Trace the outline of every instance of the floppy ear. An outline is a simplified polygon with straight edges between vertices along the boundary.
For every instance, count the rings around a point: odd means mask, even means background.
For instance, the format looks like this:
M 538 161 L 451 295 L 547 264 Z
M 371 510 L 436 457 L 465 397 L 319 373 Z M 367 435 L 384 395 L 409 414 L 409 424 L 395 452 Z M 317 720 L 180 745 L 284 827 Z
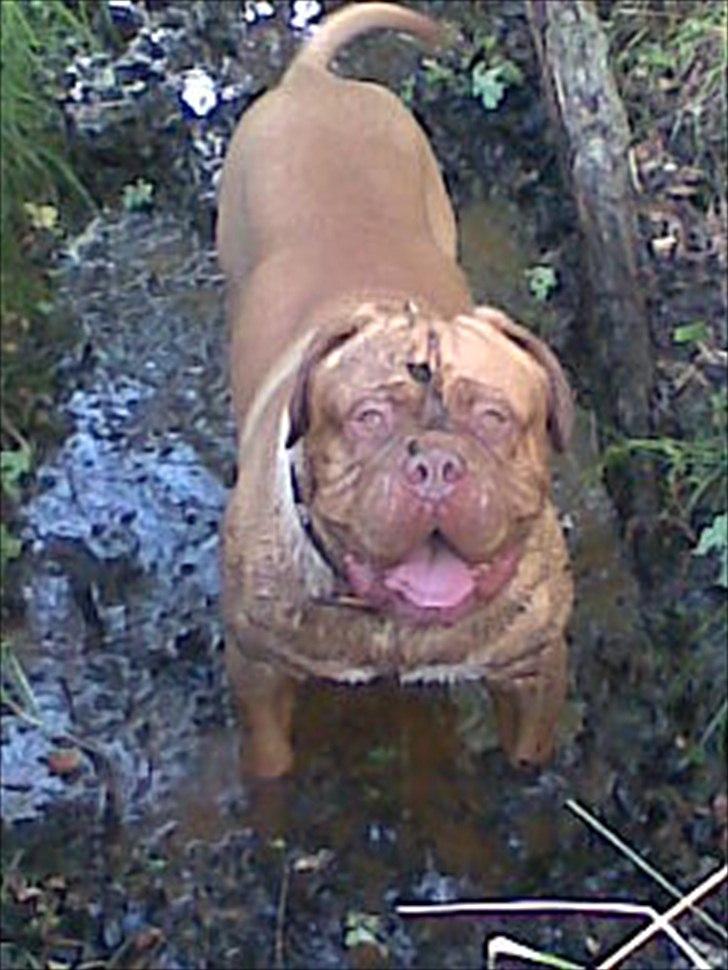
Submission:
M 475 309 L 475 316 L 498 329 L 535 358 L 547 373 L 549 388 L 549 399 L 547 421 L 547 428 L 553 447 L 562 452 L 566 449 L 571 434 L 574 418 L 573 395 L 558 359 L 546 344 L 524 327 L 516 323 L 500 311 L 487 307 L 479 307 Z
M 292 448 L 307 431 L 309 424 L 308 395 L 308 387 L 311 372 L 317 360 L 311 353 L 303 362 L 299 369 L 289 403 L 289 429 L 285 444 L 286 449 Z
M 316 366 L 332 351 L 351 337 L 355 331 L 350 331 L 323 338 L 314 339 L 298 371 L 296 378 L 289 405 L 289 430 L 285 445 L 289 450 L 307 433 L 310 424 L 309 405 L 309 386 L 311 376 Z

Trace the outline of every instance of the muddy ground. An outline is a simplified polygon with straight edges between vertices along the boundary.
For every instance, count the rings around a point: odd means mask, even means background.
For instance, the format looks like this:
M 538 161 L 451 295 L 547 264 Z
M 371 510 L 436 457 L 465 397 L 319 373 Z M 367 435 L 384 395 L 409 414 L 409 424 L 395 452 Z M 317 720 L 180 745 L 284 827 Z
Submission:
M 623 526 L 601 481 L 599 407 L 579 360 L 577 231 L 537 96 L 537 77 L 521 3 L 424 5 L 458 22 L 468 38 L 485 29 L 525 74 L 495 111 L 431 81 L 413 48 L 391 37 L 368 38 L 340 59 L 345 73 L 380 79 L 412 101 L 432 139 L 458 210 L 465 264 L 477 297 L 503 306 L 541 331 L 560 352 L 582 400 L 573 449 L 558 465 L 555 491 L 574 561 L 578 600 L 570 632 L 573 682 L 559 755 L 543 773 L 523 775 L 508 768 L 494 743 L 486 697 L 481 689 L 398 691 L 386 684 L 354 691 L 312 686 L 302 691 L 294 722 L 300 759 L 294 776 L 281 784 L 252 786 L 239 772 L 238 737 L 221 664 L 216 532 L 235 464 L 227 385 L 221 279 L 212 247 L 214 176 L 234 119 L 255 94 L 274 79 L 301 37 L 281 3 L 273 16 L 225 19 L 218 4 L 137 7 L 121 57 L 149 31 L 176 30 L 165 77 L 199 64 L 235 91 L 207 121 L 187 116 L 172 84 L 164 120 L 148 106 L 167 82 L 148 78 L 136 115 L 150 110 L 154 138 L 178 139 L 140 162 L 134 107 L 104 114 L 103 100 L 67 106 L 77 125 L 78 148 L 107 161 L 93 167 L 110 203 L 65 249 L 57 265 L 57 313 L 71 321 L 71 348 L 58 364 L 61 439 L 39 469 L 22 517 L 23 557 L 11 576 L 23 605 L 12 620 L 14 648 L 28 675 L 42 727 L 8 707 L 2 716 L 3 858 L 6 876 L 3 966 L 163 967 L 481 966 L 484 939 L 500 932 L 587 965 L 639 924 L 574 917 L 404 919 L 394 913 L 397 902 L 534 897 L 636 900 L 667 909 L 671 896 L 564 807 L 569 798 L 588 808 L 684 891 L 719 864 L 725 831 L 717 805 L 725 783 L 718 738 L 696 746 L 724 696 L 725 652 L 680 631 L 719 604 L 707 581 L 663 569 L 660 589 L 640 587 L 631 570 Z M 666 331 L 690 314 L 724 314 L 719 265 L 687 260 L 653 268 L 655 322 Z M 544 305 L 529 292 L 525 270 L 544 261 L 557 267 L 560 286 Z M 131 213 L 118 204 L 120 188 L 143 173 L 156 187 L 153 204 Z M 650 968 L 688 966 L 674 945 L 660 939 L 629 965 Z M 695 919 L 682 925 L 716 960 L 725 939 Z M 697 612 L 676 618 L 675 596 L 685 596 Z

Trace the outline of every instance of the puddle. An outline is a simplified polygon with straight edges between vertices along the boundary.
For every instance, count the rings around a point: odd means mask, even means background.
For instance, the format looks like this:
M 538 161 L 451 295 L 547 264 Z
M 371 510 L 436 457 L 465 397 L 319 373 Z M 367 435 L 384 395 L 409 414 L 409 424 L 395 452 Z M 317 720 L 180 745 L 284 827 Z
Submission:
M 591 805 L 608 797 L 628 706 L 617 704 L 609 667 L 600 670 L 600 652 L 630 656 L 638 623 L 636 589 L 621 561 L 613 514 L 601 486 L 585 484 L 596 459 L 589 415 L 579 416 L 576 451 L 561 465 L 556 492 L 564 508 L 580 588 L 573 651 L 577 680 L 560 758 L 542 774 L 527 778 L 508 769 L 496 747 L 483 689 L 399 691 L 385 685 L 353 691 L 310 685 L 301 690 L 295 718 L 299 764 L 295 776 L 279 786 L 249 786 L 240 776 L 237 739 L 221 665 L 216 532 L 234 460 L 224 370 L 220 283 L 211 256 L 169 218 L 128 216 L 105 225 L 67 273 L 85 336 L 79 361 L 67 365 L 78 385 L 62 407 L 69 432 L 53 459 L 38 471 L 38 492 L 27 507 L 25 533 L 31 564 L 26 589 L 29 646 L 22 652 L 47 735 L 16 719 L 3 718 L 3 816 L 49 838 L 70 812 L 81 812 L 106 848 L 98 877 L 118 879 L 145 914 L 141 926 L 161 918 L 134 872 L 164 865 L 154 876 L 169 906 L 167 961 L 222 966 L 268 945 L 281 867 L 309 855 L 328 860 L 320 871 L 295 875 L 296 913 L 286 939 L 293 941 L 304 913 L 324 923 L 300 942 L 309 961 L 313 946 L 331 950 L 320 965 L 335 966 L 342 957 L 325 927 L 351 910 L 387 912 L 398 898 L 439 900 L 543 891 L 549 883 L 577 885 L 595 866 L 584 832 L 559 807 L 568 794 L 587 789 Z M 229 906 L 233 882 L 238 894 L 257 893 L 270 921 L 265 931 L 254 921 L 234 934 L 247 942 L 222 953 L 197 937 L 182 960 L 182 915 L 207 907 L 221 945 L 231 932 Z M 409 966 L 417 954 L 447 953 L 450 929 L 394 922 L 384 934 L 397 962 Z M 84 750 L 79 770 L 62 779 L 50 771 L 53 750 L 69 731 L 103 752 L 107 772 Z M 58 861 L 64 873 L 84 871 L 89 844 L 81 840 Z M 100 913 L 108 939 L 127 939 L 131 922 L 109 930 L 113 905 Z M 326 915 L 318 893 L 339 895 L 339 915 Z M 580 733 L 583 709 L 601 727 L 591 740 Z M 251 856 L 245 880 L 237 872 L 240 853 Z M 218 881 L 220 866 L 235 880 L 227 887 Z M 212 877 L 204 906 L 199 890 Z

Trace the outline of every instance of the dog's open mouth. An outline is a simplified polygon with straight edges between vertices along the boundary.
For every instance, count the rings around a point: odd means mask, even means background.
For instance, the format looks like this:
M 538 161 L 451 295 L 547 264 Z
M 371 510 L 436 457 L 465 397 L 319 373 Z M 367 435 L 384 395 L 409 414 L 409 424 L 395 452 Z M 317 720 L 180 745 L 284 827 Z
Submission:
M 418 622 L 453 623 L 478 605 L 492 598 L 511 579 L 517 568 L 520 551 L 515 545 L 499 552 L 490 562 L 473 565 L 466 562 L 437 530 L 411 550 L 401 562 L 389 568 L 378 568 L 349 554 L 345 561 L 347 577 L 353 592 L 372 607 L 391 610 L 396 614 Z
M 394 567 L 384 570 L 382 578 L 385 588 L 398 594 L 416 607 L 430 609 L 444 609 L 456 607 L 474 592 L 476 586 L 472 568 L 450 548 L 436 530 L 430 537 L 414 548 L 404 560 Z

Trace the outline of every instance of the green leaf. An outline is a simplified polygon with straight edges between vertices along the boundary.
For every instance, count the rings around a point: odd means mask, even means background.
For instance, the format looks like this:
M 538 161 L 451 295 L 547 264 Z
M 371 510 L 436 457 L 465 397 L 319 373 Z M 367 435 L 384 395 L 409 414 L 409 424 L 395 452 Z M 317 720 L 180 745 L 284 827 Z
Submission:
M 538 302 L 545 302 L 549 297 L 556 287 L 558 282 L 557 275 L 553 267 L 544 264 L 535 266 L 526 270 L 525 274 L 527 279 L 530 293 Z
M 58 221 L 58 211 L 55 206 L 48 204 L 38 204 L 30 202 L 24 202 L 24 209 L 32 228 L 38 230 L 47 230 L 51 231 L 57 227 Z
M 493 110 L 498 107 L 503 98 L 508 87 L 520 84 L 523 80 L 523 75 L 519 67 L 512 61 L 505 59 L 489 66 L 483 61 L 476 64 L 471 73 L 471 92 L 472 96 L 479 98 L 487 110 Z
M 481 63 L 474 67 L 471 78 L 471 87 L 472 95 L 480 99 L 486 110 L 493 110 L 497 108 L 504 96 L 506 89 L 506 84 L 501 78 L 501 70 L 500 66 L 488 67 Z
M 128 184 L 124 187 L 122 203 L 124 208 L 127 212 L 147 211 L 152 206 L 154 194 L 154 188 L 153 184 L 139 177 L 134 183 Z
M 8 561 L 12 560 L 18 557 L 22 549 L 22 542 L 11 534 L 4 523 L 0 523 L 0 568 L 4 568 Z
M 376 946 L 386 956 L 387 950 L 380 938 L 382 930 L 381 920 L 378 915 L 359 912 L 349 912 L 346 917 L 346 929 L 344 939 L 344 944 L 347 949 L 362 945 Z
M 709 337 L 709 332 L 706 324 L 702 321 L 695 321 L 695 322 L 677 327 L 673 332 L 673 342 L 676 344 L 684 344 L 707 340 Z
M 393 747 L 380 746 L 370 749 L 367 753 L 367 760 L 371 765 L 384 766 L 391 764 L 397 757 L 397 750 Z
M 416 81 L 414 74 L 410 74 L 402 80 L 400 87 L 400 96 L 402 100 L 408 107 L 412 107 L 414 100 Z
M 492 54 L 497 47 L 498 42 L 497 38 L 494 34 L 490 33 L 481 34 L 477 27 L 474 38 L 475 46 L 478 48 L 486 55 Z
M 701 531 L 698 544 L 693 551 L 693 555 L 700 556 L 705 556 L 714 551 L 718 554 L 720 561 L 719 573 L 716 579 L 716 584 L 728 589 L 728 513 L 723 513 L 714 517 L 713 522 Z
M 432 58 L 423 58 L 422 65 L 426 83 L 434 86 L 440 84 L 446 85 L 452 82 L 454 76 L 454 72 L 452 68 Z
M 3 449 L 0 453 L 0 482 L 2 486 L 2 491 L 12 500 L 17 502 L 20 498 L 19 482 L 22 477 L 30 471 L 32 457 L 30 448 L 24 447 L 16 449 Z
M 517 86 L 523 83 L 523 73 L 516 63 L 510 60 L 506 59 L 499 66 L 502 79 L 508 86 Z

